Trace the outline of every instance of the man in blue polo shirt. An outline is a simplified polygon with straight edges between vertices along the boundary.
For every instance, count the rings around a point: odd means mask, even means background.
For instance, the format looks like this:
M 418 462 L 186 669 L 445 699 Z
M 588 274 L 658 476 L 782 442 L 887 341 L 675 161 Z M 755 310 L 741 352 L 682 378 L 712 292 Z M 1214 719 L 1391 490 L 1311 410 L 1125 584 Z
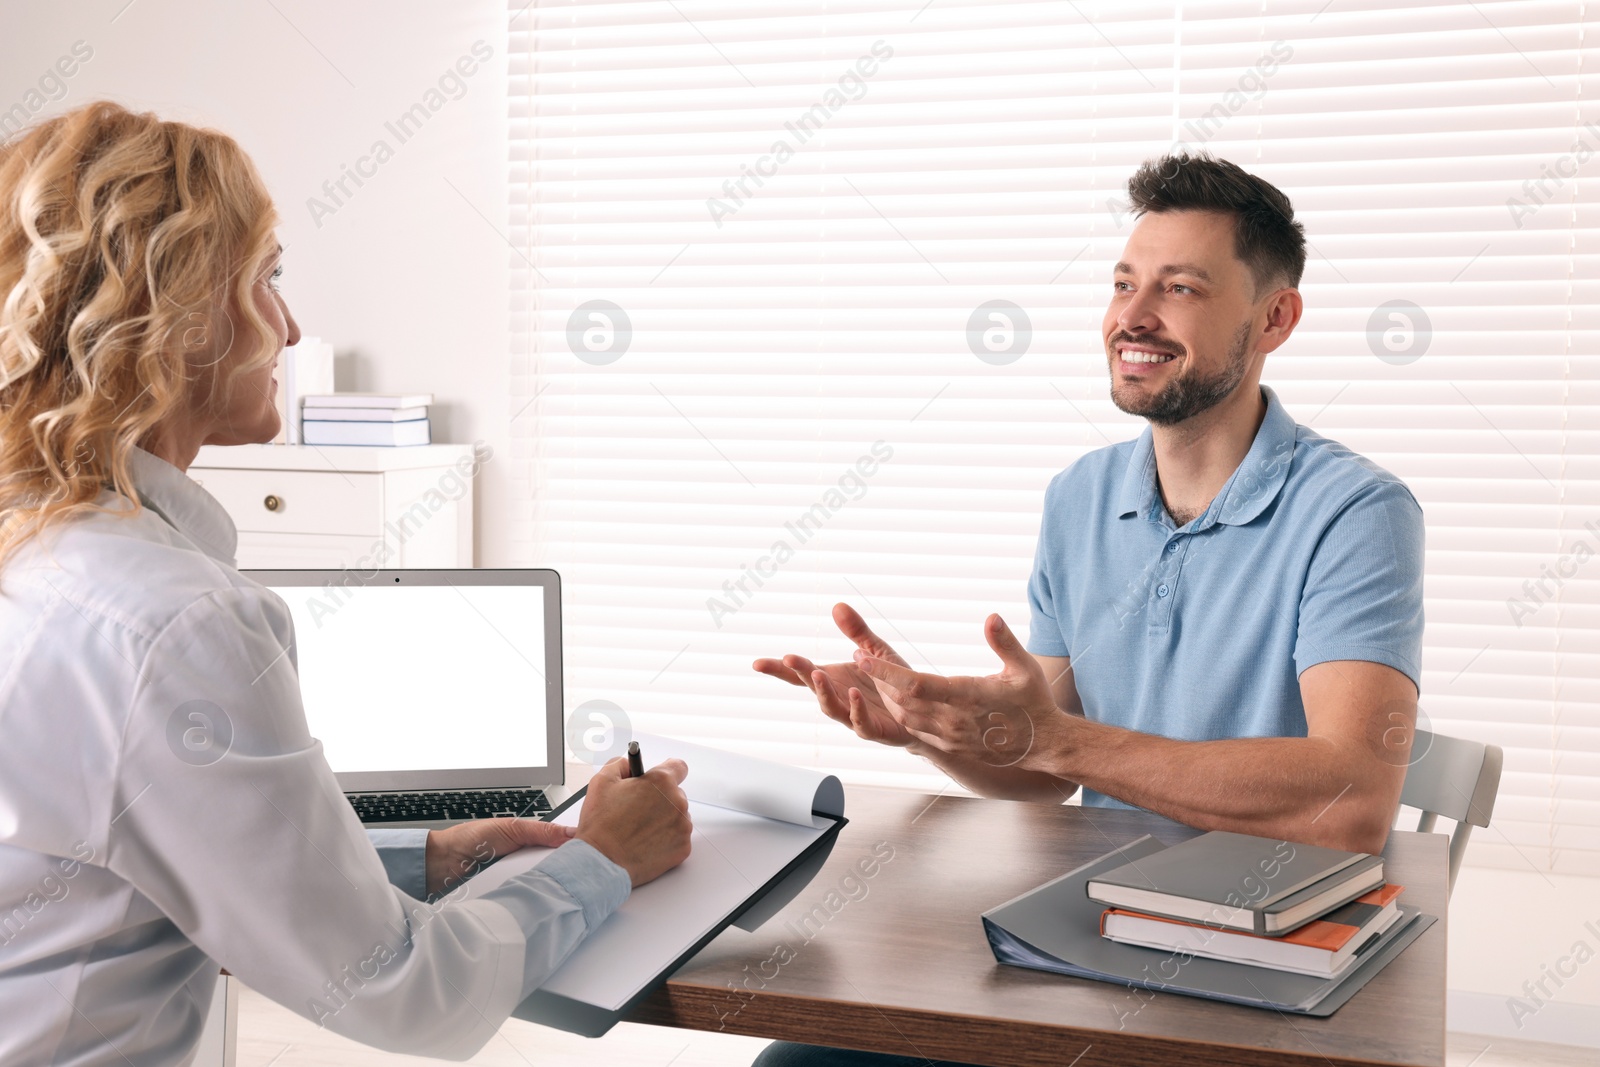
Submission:
M 1146 162 L 1128 183 L 1138 220 L 1116 265 L 1102 330 L 1114 403 L 1150 423 L 1138 439 L 1089 453 L 1049 485 L 1029 595 L 1033 620 L 1026 650 L 998 616 L 989 616 L 984 635 L 1005 665 L 997 675 L 971 679 L 914 672 L 847 604 L 835 607 L 835 622 L 857 646 L 853 662 L 818 667 L 800 655 L 756 661 L 754 669 L 814 691 L 824 713 L 869 739 L 906 748 L 985 796 L 1059 802 L 1082 786 L 1085 805 L 1147 808 L 1191 825 L 1375 852 L 1382 848 L 1398 805 L 1415 717 L 1422 629 L 1423 518 L 1403 482 L 1352 451 L 1297 424 L 1259 380 L 1266 356 L 1286 343 L 1302 314 L 1303 230 L 1283 192 L 1232 164 L 1201 155 Z
M 868 739 L 906 748 L 986 797 L 1061 802 L 1082 786 L 1085 805 L 1147 808 L 1191 825 L 1372 852 L 1382 849 L 1398 806 L 1415 721 L 1422 628 L 1423 521 L 1419 506 L 1399 478 L 1297 423 L 1259 381 L 1266 356 L 1286 342 L 1301 317 L 1305 238 L 1284 193 L 1232 164 L 1203 156 L 1165 157 L 1142 165 L 1128 183 L 1138 221 L 1116 266 L 1102 332 L 1115 404 L 1150 423 L 1140 438 L 1090 453 L 1056 478 L 1048 489 L 1029 597 L 1033 619 L 1027 650 L 996 614 L 985 622 L 984 635 L 1005 666 L 989 678 L 947 677 L 913 671 L 847 604 L 836 605 L 833 619 L 857 646 L 853 662 L 819 667 L 798 655 L 755 661 L 755 670 L 813 690 L 824 713 Z M 765 1048 L 754 1067 L 900 1067 L 929 1061 L 780 1043 Z

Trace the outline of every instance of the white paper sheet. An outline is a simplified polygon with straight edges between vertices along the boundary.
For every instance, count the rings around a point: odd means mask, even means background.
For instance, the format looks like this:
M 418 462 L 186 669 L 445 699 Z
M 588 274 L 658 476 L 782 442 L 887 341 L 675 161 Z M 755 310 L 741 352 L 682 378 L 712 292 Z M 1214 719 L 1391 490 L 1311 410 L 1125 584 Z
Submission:
M 812 815 L 813 809 L 843 815 L 843 788 L 835 777 L 663 738 L 638 737 L 647 767 L 669 758 L 682 758 L 691 768 L 684 785 L 694 826 L 690 857 L 678 867 L 635 891 L 611 918 L 586 940 L 541 989 L 615 1012 L 818 839 L 833 822 Z M 467 883 L 465 897 L 471 899 L 540 864 L 553 850 L 528 849 L 501 860 Z M 577 825 L 581 800 L 555 819 L 560 824 Z

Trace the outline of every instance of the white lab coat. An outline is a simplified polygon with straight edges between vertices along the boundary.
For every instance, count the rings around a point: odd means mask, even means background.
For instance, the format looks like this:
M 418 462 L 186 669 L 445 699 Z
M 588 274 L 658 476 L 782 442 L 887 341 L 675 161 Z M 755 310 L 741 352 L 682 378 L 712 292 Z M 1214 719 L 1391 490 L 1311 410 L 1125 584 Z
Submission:
M 629 893 L 626 873 L 583 842 L 568 842 L 546 864 L 480 900 L 424 904 L 393 885 L 308 731 L 299 696 L 290 612 L 276 596 L 234 570 L 235 528 L 219 504 L 176 468 L 141 450 L 132 456 L 134 481 L 145 508 L 135 515 L 108 489 L 101 501 L 124 511 L 76 520 L 26 547 L 0 574 L 0 1064 L 76 1067 L 188 1063 L 221 965 L 272 1000 L 353 1039 L 407 1053 L 466 1058 L 487 1042 L 508 1015 Z

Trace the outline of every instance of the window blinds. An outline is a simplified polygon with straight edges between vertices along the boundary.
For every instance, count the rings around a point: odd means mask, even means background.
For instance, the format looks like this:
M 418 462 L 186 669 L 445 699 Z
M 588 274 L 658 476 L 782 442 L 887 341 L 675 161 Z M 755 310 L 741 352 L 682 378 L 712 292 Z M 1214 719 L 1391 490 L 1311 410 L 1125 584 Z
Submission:
M 952 674 L 994 670 L 978 628 L 991 609 L 1026 629 L 1025 590 L 1045 483 L 1082 454 L 1141 430 L 1110 404 L 1099 332 L 1114 263 L 1132 226 L 1123 185 L 1139 162 L 1181 143 L 1236 161 L 1287 191 L 1311 238 L 1303 323 L 1264 373 L 1296 418 L 1403 476 L 1424 506 L 1428 525 L 1424 725 L 1506 747 L 1506 769 L 1493 827 L 1474 837 L 1472 863 L 1600 874 L 1600 225 L 1592 6 L 1571 2 L 1059 3 L 861 0 L 513 3 L 510 7 L 513 372 L 508 400 L 525 509 L 514 539 L 520 562 L 559 568 L 566 581 L 568 708 L 609 700 L 634 725 L 836 770 L 852 781 L 949 788 L 930 767 L 823 720 L 808 694 L 752 673 L 751 659 L 793 651 L 827 662 L 849 651 L 827 616 L 834 601 L 850 601 L 912 662 Z

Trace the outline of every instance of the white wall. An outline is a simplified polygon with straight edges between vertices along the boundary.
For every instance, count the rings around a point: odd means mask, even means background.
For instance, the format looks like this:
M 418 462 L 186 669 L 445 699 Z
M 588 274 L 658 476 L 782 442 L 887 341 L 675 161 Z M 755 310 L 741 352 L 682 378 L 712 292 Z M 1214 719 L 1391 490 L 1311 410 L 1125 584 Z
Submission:
M 1530 866 L 1517 870 L 1464 866 L 1459 875 L 1450 908 L 1448 953 L 1449 1029 L 1523 1039 L 1600 1047 L 1600 879 L 1538 872 Z M 1473 833 L 1491 838 L 1496 835 L 1492 826 Z
M 335 343 L 339 389 L 430 391 L 436 395 L 435 441 L 490 443 L 496 456 L 479 474 L 476 559 L 480 566 L 509 566 L 510 492 L 508 278 L 507 214 L 506 19 L 504 0 L 398 0 L 321 3 L 316 0 L 280 0 L 222 4 L 202 0 L 116 0 L 48 5 L 5 0 L 0 38 L 0 116 L 18 104 L 44 115 L 102 97 L 168 117 L 215 126 L 236 137 L 260 166 L 282 215 L 280 236 L 287 248 L 283 287 L 304 332 Z M 404 143 L 386 129 L 481 39 L 494 55 Z M 330 180 L 368 153 L 381 138 L 394 152 L 360 188 L 346 179 L 351 196 L 317 224 L 307 203 Z M 65 83 L 66 94 L 56 101 L 29 95 L 54 62 L 82 40 L 94 53 Z

